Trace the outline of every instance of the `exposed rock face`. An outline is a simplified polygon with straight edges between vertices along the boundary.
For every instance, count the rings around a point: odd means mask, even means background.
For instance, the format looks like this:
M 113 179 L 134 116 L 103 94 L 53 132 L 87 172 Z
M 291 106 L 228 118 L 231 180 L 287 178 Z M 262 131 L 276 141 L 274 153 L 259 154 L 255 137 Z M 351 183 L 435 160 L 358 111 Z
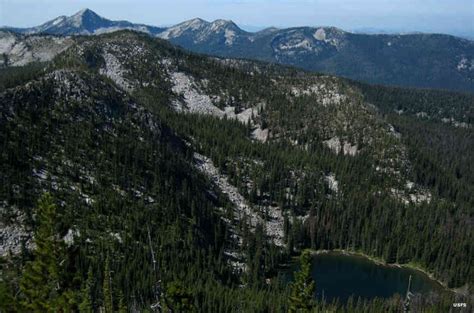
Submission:
M 394 198 L 398 200 L 402 203 L 406 205 L 411 204 L 420 204 L 424 202 L 430 203 L 432 199 L 432 196 L 430 192 L 419 187 L 414 188 L 413 187 L 402 190 L 394 188 L 391 189 L 391 193 Z
M 0 67 L 11 66 L 22 66 L 34 62 L 43 62 L 52 60 L 56 55 L 65 50 L 73 44 L 74 40 L 67 37 L 41 36 L 28 36 L 18 35 L 10 32 L 0 31 L 0 55 L 4 55 L 0 60 Z
M 330 173 L 324 177 L 328 185 L 329 189 L 337 193 L 339 190 L 339 182 L 337 181 L 334 173 Z
M 31 249 L 33 245 L 31 238 L 31 233 L 25 228 L 24 217 L 17 207 L 13 206 L 8 208 L 10 217 L 7 221 L 3 216 L 6 212 L 8 205 L 7 201 L 1 201 L 0 204 L 0 256 L 4 257 L 10 254 L 19 254 L 22 249 L 22 244 L 27 249 Z
M 232 21 L 219 19 L 212 22 L 205 21 L 201 19 L 197 18 L 187 21 L 186 21 L 171 27 L 158 34 L 157 36 L 163 39 L 185 41 L 190 40 L 195 44 L 208 44 L 222 41 L 224 45 L 228 47 L 233 45 L 236 39 L 242 36 L 246 37 L 247 33 L 242 30 L 234 23 Z
M 318 40 L 323 40 L 323 42 L 326 38 L 326 34 L 323 28 L 318 28 L 320 29 L 317 29 L 313 36 L 314 36 L 314 38 Z
M 70 228 L 72 229 L 68 229 L 68 232 L 67 232 L 62 239 L 65 244 L 69 247 L 73 245 L 76 238 L 79 237 L 80 237 L 81 234 L 79 230 Z
M 221 110 L 215 105 L 210 96 L 201 92 L 198 88 L 192 77 L 180 72 L 173 72 L 170 74 L 173 85 L 172 90 L 180 99 L 174 101 L 174 107 L 179 111 L 183 111 L 193 113 L 206 114 L 221 117 L 225 116 L 225 112 Z
M 470 72 L 474 71 L 474 59 L 470 59 L 464 56 L 462 56 L 456 67 L 460 72 L 464 71 L 466 72 Z
M 269 136 L 269 129 L 263 129 L 259 127 L 252 132 L 252 137 L 257 140 L 262 142 L 266 142 L 268 140 Z
M 327 106 L 333 105 L 337 105 L 341 104 L 345 100 L 348 98 L 338 90 L 334 85 L 328 84 L 322 82 L 317 84 L 313 84 L 307 87 L 292 87 L 292 94 L 296 96 L 312 96 L 318 98 L 318 99 L 322 105 Z
M 244 220 L 244 216 L 248 218 L 249 226 L 255 228 L 257 224 L 262 224 L 267 234 L 277 246 L 284 246 L 283 240 L 284 236 L 283 223 L 284 220 L 281 209 L 277 207 L 270 207 L 266 208 L 268 219 L 262 219 L 259 213 L 254 210 L 249 204 L 245 198 L 241 195 L 236 187 L 229 183 L 227 176 L 221 174 L 210 159 L 195 152 L 194 157 L 196 161 L 196 167 L 207 176 L 208 176 L 217 188 L 224 194 L 228 196 L 230 202 L 234 204 L 234 216 L 235 222 Z
M 106 52 L 103 55 L 105 66 L 99 70 L 100 73 L 108 77 L 113 80 L 116 84 L 125 90 L 130 91 L 133 89 L 132 85 L 123 75 L 127 72 L 122 68 L 121 64 L 114 54 Z
M 343 154 L 353 156 L 357 155 L 358 151 L 359 151 L 357 145 L 353 145 L 349 142 L 345 141 L 340 142 L 342 141 L 336 136 L 327 140 L 323 141 L 323 143 L 335 153 L 338 154 L 342 151 Z
M 0 220 L 0 256 L 4 257 L 10 254 L 17 254 L 21 252 L 22 247 L 22 243 L 26 246 L 24 247 L 28 249 L 32 248 L 31 235 L 29 232 L 25 230 L 23 226 L 19 224 L 5 225 Z
M 210 115 L 220 118 L 235 119 L 244 124 L 248 124 L 255 129 L 252 132 L 252 138 L 265 143 L 269 135 L 269 129 L 262 129 L 260 125 L 255 122 L 259 115 L 260 110 L 265 107 L 265 103 L 259 103 L 253 107 L 247 108 L 238 113 L 235 112 L 236 108 L 232 106 L 227 106 L 221 109 L 215 104 L 220 100 L 220 96 L 211 96 L 205 93 L 199 86 L 193 77 L 184 73 L 175 71 L 168 67 L 168 73 L 172 83 L 172 90 L 177 97 L 172 104 L 175 110 L 179 112 L 183 112 Z
M 225 35 L 226 41 L 225 39 L 225 44 L 229 46 L 232 45 L 236 36 L 236 35 L 235 31 L 226 29 L 225 31 Z

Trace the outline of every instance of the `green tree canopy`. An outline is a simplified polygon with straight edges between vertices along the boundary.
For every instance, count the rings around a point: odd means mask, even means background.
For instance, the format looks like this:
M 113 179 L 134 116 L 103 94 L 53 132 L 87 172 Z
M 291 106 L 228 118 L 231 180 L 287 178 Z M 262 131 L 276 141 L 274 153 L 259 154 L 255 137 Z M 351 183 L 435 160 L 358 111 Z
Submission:
M 22 304 L 26 311 L 35 312 L 69 311 L 72 304 L 72 294 L 63 280 L 64 276 L 66 260 L 67 257 L 64 244 L 55 231 L 55 227 L 57 216 L 56 207 L 50 194 L 46 193 L 40 199 L 38 203 L 37 214 L 37 227 L 34 233 L 34 241 L 35 245 L 34 254 L 34 259 L 26 264 L 20 283 L 20 288 L 24 297 Z
M 314 305 L 315 283 L 311 275 L 311 254 L 309 250 L 304 250 L 300 257 L 300 270 L 295 273 L 295 279 L 291 286 L 291 292 L 289 301 L 290 303 L 289 312 L 310 312 Z

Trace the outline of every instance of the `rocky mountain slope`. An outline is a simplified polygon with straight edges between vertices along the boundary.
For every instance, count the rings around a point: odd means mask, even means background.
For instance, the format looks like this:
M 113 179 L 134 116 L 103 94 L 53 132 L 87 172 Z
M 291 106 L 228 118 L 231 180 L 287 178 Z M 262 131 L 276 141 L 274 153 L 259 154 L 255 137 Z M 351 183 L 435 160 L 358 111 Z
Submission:
M 163 31 L 165 29 L 158 27 L 140 24 L 136 24 L 126 21 L 112 21 L 102 17 L 89 9 L 84 9 L 71 16 L 60 16 L 39 26 L 27 28 L 21 28 L 7 27 L 6 29 L 17 33 L 28 34 L 40 34 L 38 33 L 61 35 L 85 35 L 98 34 L 120 30 L 126 29 L 145 32 L 150 34 L 155 35 Z
M 73 43 L 73 39 L 66 37 L 58 37 L 46 35 L 40 35 L 26 36 L 7 31 L 0 31 L 0 53 L 3 57 L 0 61 L 0 68 L 11 66 L 20 66 L 35 62 L 41 62 L 50 61 L 55 56 L 69 47 Z
M 361 250 L 392 263 L 416 262 L 451 286 L 471 286 L 474 273 L 466 261 L 473 258 L 472 176 L 468 171 L 471 160 L 474 96 L 369 86 L 326 75 L 319 75 L 265 63 L 209 57 L 189 53 L 163 40 L 129 30 L 96 36 L 73 37 L 67 48 L 30 75 L 16 75 L 14 66 L 3 70 L 12 80 L 0 79 L 1 177 L 1 251 L 3 256 L 25 255 L 32 246 L 32 230 L 36 228 L 35 200 L 48 190 L 59 203 L 58 235 L 68 243 L 75 273 L 85 281 L 89 267 L 98 275 L 103 275 L 101 266 L 110 258 L 115 288 L 121 290 L 127 302 L 140 308 L 153 306 L 166 291 L 155 284 L 179 281 L 190 286 L 197 307 L 212 310 L 218 301 L 221 307 L 284 311 L 286 298 L 277 283 L 276 270 L 286 257 L 303 248 Z M 96 305 L 100 306 L 102 294 L 95 292 Z M 23 73 L 29 66 L 15 68 Z M 447 145 L 443 133 L 451 136 Z
M 208 22 L 201 19 L 193 19 L 168 28 L 160 28 L 120 21 L 110 21 L 86 9 L 70 17 L 60 17 L 37 27 L 24 29 L 8 28 L 12 31 L 27 34 L 36 34 L 40 33 L 68 35 L 98 34 L 123 29 L 130 29 L 140 31 L 163 38 L 193 51 L 225 57 L 253 59 L 295 66 L 308 70 L 327 73 L 372 83 L 412 87 L 448 89 L 452 90 L 474 92 L 474 41 L 441 34 L 408 34 L 400 35 L 351 33 L 332 27 L 300 27 L 284 29 L 270 28 L 254 33 L 244 31 L 231 21 L 219 20 Z
M 446 89 L 474 92 L 474 42 L 448 35 L 428 34 L 385 35 L 354 34 L 332 27 L 304 27 L 285 29 L 269 29 L 254 33 L 247 33 L 237 28 L 230 21 L 225 29 L 213 32 L 212 23 L 208 23 L 205 30 L 186 27 L 187 23 L 177 25 L 181 31 L 172 33 L 165 32 L 157 35 L 193 51 L 226 57 L 255 59 L 295 66 L 308 70 L 332 74 L 377 84 Z

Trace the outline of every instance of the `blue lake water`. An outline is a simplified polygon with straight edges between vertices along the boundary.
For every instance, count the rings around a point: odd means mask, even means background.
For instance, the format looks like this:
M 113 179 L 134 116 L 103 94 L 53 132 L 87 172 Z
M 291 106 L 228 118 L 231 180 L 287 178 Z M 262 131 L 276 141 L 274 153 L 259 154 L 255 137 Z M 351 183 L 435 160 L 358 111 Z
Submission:
M 432 292 L 441 292 L 445 290 L 439 283 L 431 279 L 424 273 L 411 269 L 380 265 L 364 257 L 344 254 L 337 252 L 332 252 L 315 255 L 313 258 L 312 265 L 312 275 L 316 283 L 316 298 L 331 301 L 336 298 L 345 303 L 350 296 L 370 299 L 377 297 L 387 298 L 397 294 L 405 295 L 407 290 L 408 283 L 410 275 L 412 276 L 411 289 L 412 293 L 420 293 L 424 294 Z M 296 264 L 292 267 L 292 271 L 298 270 L 298 265 Z M 290 278 L 291 280 L 293 275 L 291 272 Z

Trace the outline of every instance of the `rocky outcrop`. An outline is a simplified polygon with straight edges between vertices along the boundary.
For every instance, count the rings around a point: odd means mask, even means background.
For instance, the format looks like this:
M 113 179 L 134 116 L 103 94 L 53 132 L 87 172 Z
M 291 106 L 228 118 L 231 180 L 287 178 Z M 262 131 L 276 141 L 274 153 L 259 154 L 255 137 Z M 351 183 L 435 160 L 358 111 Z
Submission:
M 255 228 L 259 224 L 263 224 L 266 233 L 277 246 L 283 246 L 284 244 L 283 240 L 284 236 L 283 225 L 284 220 L 281 209 L 277 207 L 269 207 L 265 208 L 267 219 L 261 217 L 261 212 L 257 212 L 239 192 L 237 188 L 230 183 L 228 177 L 220 172 L 214 165 L 211 159 L 195 152 L 194 156 L 196 167 L 209 178 L 218 190 L 227 196 L 229 200 L 234 206 L 234 223 L 241 221 L 246 217 L 251 228 Z

